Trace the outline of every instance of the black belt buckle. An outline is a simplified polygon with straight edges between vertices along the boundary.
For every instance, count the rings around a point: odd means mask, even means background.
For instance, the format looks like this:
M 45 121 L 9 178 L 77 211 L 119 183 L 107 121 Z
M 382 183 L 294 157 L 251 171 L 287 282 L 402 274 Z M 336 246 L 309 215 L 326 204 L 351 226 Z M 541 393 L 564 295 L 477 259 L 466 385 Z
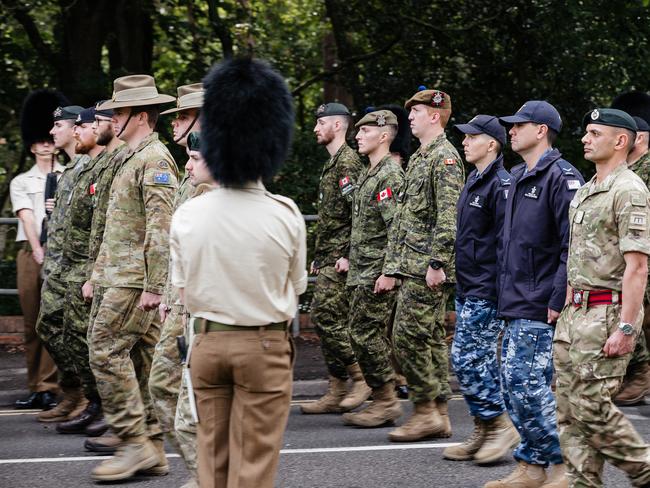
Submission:
M 583 291 L 573 291 L 573 296 L 572 300 L 574 305 L 578 306 L 582 304 L 583 298 Z

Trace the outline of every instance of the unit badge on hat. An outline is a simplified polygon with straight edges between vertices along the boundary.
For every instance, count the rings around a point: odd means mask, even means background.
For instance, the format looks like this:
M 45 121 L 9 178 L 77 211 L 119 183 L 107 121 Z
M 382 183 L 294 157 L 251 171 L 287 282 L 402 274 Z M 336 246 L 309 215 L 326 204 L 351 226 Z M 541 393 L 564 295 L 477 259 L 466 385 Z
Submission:
M 76 119 L 75 122 L 81 122 L 81 114 L 79 114 Z
M 437 107 L 441 105 L 444 100 L 444 95 L 439 91 L 435 91 L 432 95 L 432 97 L 431 102 L 434 107 Z
M 376 118 L 376 120 L 377 126 L 382 127 L 386 125 L 386 118 L 384 114 L 379 114 Z
M 57 107 L 53 113 L 54 118 L 55 117 L 59 117 L 61 116 L 63 112 L 61 107 Z
M 590 114 L 592 120 L 596 120 L 598 119 L 600 115 L 598 110 L 596 109 L 595 109 L 591 112 L 591 116 Z
M 317 109 L 317 114 L 323 113 L 326 109 L 326 105 L 325 104 L 321 104 Z

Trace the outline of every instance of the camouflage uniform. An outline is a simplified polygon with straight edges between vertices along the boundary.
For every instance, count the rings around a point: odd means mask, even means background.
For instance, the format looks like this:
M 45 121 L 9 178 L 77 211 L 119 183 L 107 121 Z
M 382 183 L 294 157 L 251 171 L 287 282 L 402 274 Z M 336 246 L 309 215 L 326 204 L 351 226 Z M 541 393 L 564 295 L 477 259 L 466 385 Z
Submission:
M 64 259 L 64 249 L 66 245 L 67 236 L 70 231 L 69 211 L 79 175 L 91 162 L 91 158 L 85 154 L 74 157 L 67 165 L 58 183 L 55 198 L 56 204 L 48 221 L 48 237 L 43 268 L 45 278 L 41 292 L 41 303 L 36 330 L 59 369 L 59 385 L 64 388 L 73 388 L 81 385 L 81 379 L 76 368 L 74 359 L 68 351 L 68 338 L 65 332 L 66 304 L 70 299 L 78 303 L 72 285 L 68 283 L 68 274 L 71 264 Z
M 626 472 L 634 486 L 647 486 L 650 482 L 650 449 L 628 420 L 612 402 L 612 398 L 620 388 L 631 354 L 612 358 L 604 356 L 603 350 L 606 340 L 617 328 L 620 322 L 621 305 L 617 303 L 606 305 L 588 305 L 588 291 L 582 295 L 582 306 L 567 305 L 560 316 L 554 339 L 555 366 L 557 373 L 557 411 L 561 445 L 571 485 L 575 487 L 603 487 L 601 476 L 605 459 Z M 619 166 L 603 182 L 597 183 L 595 178 L 578 190 L 570 206 L 571 235 L 567 267 L 569 285 L 575 290 L 612 290 L 614 294 L 621 292 L 623 274 L 625 270 L 624 252 L 638 252 L 650 255 L 650 242 L 648 228 L 650 213 L 648 201 L 650 194 L 640 178 L 624 166 Z M 638 332 L 641 328 L 644 312 L 641 308 L 633 325 Z
M 393 224 L 396 228 L 389 243 L 388 252 L 383 271 L 386 276 L 403 276 L 403 282 L 398 292 L 393 337 L 395 354 L 408 382 L 411 400 L 416 403 L 425 402 L 451 394 L 448 379 L 448 356 L 444 324 L 446 305 L 451 290 L 450 285 L 455 280 L 453 251 L 456 232 L 456 204 L 464 183 L 464 171 L 460 157 L 451 143 L 441 134 L 425 147 L 420 147 L 411 158 L 407 167 L 405 189 L 399 196 L 400 204 Z M 431 258 L 443 263 L 448 282 L 433 290 L 428 288 L 425 281 L 426 272 Z
M 159 439 L 162 435 L 152 406 L 148 388 L 148 381 L 153 351 L 160 334 L 160 324 L 156 321 L 157 310 L 143 311 L 137 307 L 143 291 L 162 295 L 166 281 L 169 256 L 168 235 L 174 193 L 177 187 L 178 171 L 174 160 L 155 132 L 143 140 L 124 163 L 113 179 L 107 213 L 104 237 L 93 271 L 91 281 L 105 289 L 94 322 L 88 332 L 90 346 L 90 361 L 97 383 L 107 421 L 117 436 L 124 440 L 145 435 Z
M 346 379 L 348 375 L 346 367 L 356 362 L 350 341 L 348 320 L 349 300 L 345 286 L 346 276 L 335 271 L 334 266 L 338 258 L 348 256 L 350 239 L 351 217 L 350 193 L 354 188 L 354 184 L 363 169 L 363 165 L 355 151 L 344 143 L 325 165 L 322 172 L 319 187 L 318 229 L 316 239 L 314 263 L 319 272 L 316 281 L 311 309 L 311 317 L 321 341 L 321 347 L 330 375 L 340 379 Z
M 349 321 L 351 342 L 368 386 L 377 388 L 394 379 L 395 373 L 390 361 L 391 347 L 385 334 L 395 301 L 395 291 L 381 294 L 374 294 L 374 283 L 382 273 L 389 231 L 397 206 L 396 196 L 401 190 L 403 182 L 403 172 L 399 164 L 387 155 L 372 169 L 368 169 L 360 176 L 353 199 L 352 226 L 350 248 L 350 265 L 347 280 L 348 287 L 352 287 Z

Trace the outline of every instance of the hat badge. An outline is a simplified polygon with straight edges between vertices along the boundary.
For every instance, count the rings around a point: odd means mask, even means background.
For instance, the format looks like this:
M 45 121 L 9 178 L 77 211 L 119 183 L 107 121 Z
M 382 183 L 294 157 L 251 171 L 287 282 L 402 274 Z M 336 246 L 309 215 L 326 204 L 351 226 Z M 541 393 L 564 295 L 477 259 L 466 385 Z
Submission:
M 78 122 L 81 122 L 81 114 L 78 114 L 76 120 L 74 121 Z
M 319 114 L 325 112 L 326 108 L 326 105 L 324 104 L 322 104 L 318 107 L 317 112 Z
M 386 118 L 384 114 L 379 114 L 376 118 L 376 120 L 377 126 L 382 127 L 386 125 Z
M 598 110 L 596 109 L 594 109 L 591 113 L 590 117 L 591 117 L 592 120 L 596 120 L 598 119 L 600 115 Z
M 437 91 L 433 93 L 432 98 L 432 104 L 438 106 L 436 105 L 440 105 L 443 102 L 444 98 L 443 94 L 441 92 Z
M 63 112 L 61 107 L 57 107 L 53 113 L 54 118 L 55 117 L 59 117 L 61 116 Z

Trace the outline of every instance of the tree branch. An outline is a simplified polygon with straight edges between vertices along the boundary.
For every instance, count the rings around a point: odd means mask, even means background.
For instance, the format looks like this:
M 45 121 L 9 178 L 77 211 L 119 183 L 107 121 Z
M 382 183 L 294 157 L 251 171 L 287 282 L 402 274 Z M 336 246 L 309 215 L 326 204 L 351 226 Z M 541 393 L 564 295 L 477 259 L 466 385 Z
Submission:
M 59 58 L 58 54 L 53 51 L 49 45 L 45 43 L 33 19 L 29 14 L 29 10 L 18 2 L 12 1 L 7 2 L 1 2 L 11 13 L 16 20 L 24 29 L 32 46 L 38 54 L 42 60 L 52 66 L 56 66 L 57 60 Z
M 211 0 L 207 2 L 208 6 L 209 21 L 215 33 L 221 42 L 224 58 L 231 58 L 233 55 L 233 42 L 229 31 L 224 24 L 218 13 L 218 8 L 219 0 Z
M 422 20 L 416 17 L 413 17 L 405 14 L 401 14 L 401 18 L 405 21 L 411 22 L 430 29 L 440 32 L 459 32 L 472 30 L 480 25 L 490 22 L 499 18 L 504 14 L 500 12 L 495 15 L 490 17 L 478 20 L 460 27 L 440 27 Z

